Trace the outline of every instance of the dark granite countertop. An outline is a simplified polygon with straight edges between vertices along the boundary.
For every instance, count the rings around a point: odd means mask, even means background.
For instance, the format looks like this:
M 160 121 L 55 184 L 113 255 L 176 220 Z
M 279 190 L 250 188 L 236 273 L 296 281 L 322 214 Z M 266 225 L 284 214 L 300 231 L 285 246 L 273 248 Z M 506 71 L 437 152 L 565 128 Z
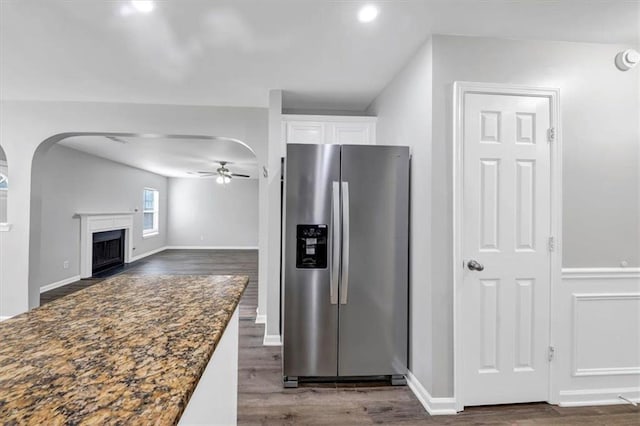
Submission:
M 40 425 L 75 424 L 97 425 L 110 424 L 140 424 L 169 425 L 177 423 L 220 339 L 248 283 L 248 278 L 236 276 L 154 275 L 120 275 L 0 323 L 0 422 L 7 424 L 36 424 Z

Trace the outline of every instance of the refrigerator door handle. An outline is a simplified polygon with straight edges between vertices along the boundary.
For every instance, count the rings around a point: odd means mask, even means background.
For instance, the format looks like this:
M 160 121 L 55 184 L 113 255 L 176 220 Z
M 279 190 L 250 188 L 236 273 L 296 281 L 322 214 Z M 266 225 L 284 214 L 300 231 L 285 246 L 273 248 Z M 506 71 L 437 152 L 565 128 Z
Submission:
M 339 182 L 335 181 L 334 180 L 332 188 L 332 210 L 331 221 L 332 228 L 331 249 L 332 255 L 330 267 L 330 304 L 338 304 L 338 288 L 340 264 L 340 250 L 339 246 L 340 242 L 340 189 Z
M 349 217 L 349 187 L 348 182 L 342 182 L 342 233 L 343 237 L 342 244 L 342 254 L 341 277 L 340 304 L 347 304 L 349 277 L 349 238 L 350 234 L 349 225 L 350 220 Z

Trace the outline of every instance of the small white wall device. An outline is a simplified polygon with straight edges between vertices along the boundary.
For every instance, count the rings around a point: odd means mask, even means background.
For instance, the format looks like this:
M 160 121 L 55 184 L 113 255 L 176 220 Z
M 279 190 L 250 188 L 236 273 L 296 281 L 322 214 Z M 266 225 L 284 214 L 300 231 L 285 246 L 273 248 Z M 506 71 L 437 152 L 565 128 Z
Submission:
M 640 53 L 637 51 L 632 49 L 628 49 L 617 54 L 615 58 L 615 63 L 618 69 L 622 71 L 627 71 L 631 69 L 637 65 L 640 61 Z

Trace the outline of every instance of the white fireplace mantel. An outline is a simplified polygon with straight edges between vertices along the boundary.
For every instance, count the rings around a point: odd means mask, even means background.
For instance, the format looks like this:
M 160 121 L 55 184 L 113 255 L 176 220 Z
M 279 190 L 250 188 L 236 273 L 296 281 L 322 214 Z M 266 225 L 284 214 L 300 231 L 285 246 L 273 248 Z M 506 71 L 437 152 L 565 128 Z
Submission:
M 80 218 L 81 227 L 80 238 L 80 274 L 81 278 L 88 278 L 92 276 L 92 264 L 93 234 L 99 232 L 125 229 L 125 263 L 130 263 L 133 256 L 132 253 L 133 249 L 131 241 L 131 234 L 133 230 L 133 220 L 134 212 L 94 213 L 96 212 L 85 212 L 74 215 Z

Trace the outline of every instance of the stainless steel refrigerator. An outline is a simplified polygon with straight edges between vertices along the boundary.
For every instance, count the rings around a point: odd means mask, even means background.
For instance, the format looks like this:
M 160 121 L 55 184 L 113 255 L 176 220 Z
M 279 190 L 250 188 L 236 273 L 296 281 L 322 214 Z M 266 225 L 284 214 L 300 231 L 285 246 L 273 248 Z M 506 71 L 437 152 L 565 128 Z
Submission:
M 408 344 L 408 254 L 409 212 L 409 147 L 388 146 L 288 144 L 285 165 L 285 200 L 283 300 L 283 371 L 285 387 L 296 387 L 300 378 L 348 378 L 367 376 L 388 376 L 393 384 L 403 384 L 407 368 Z

